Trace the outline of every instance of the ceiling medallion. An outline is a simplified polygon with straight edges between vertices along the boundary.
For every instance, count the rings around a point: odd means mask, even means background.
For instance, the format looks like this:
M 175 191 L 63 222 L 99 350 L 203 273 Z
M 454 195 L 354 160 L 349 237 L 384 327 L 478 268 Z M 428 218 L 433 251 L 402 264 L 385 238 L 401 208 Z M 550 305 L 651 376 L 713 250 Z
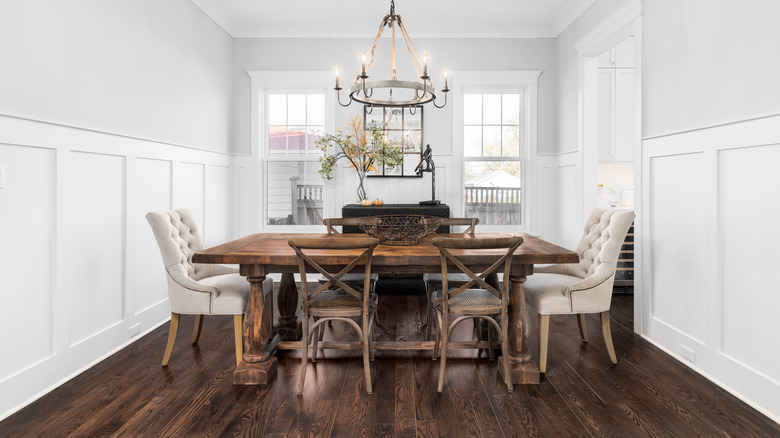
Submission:
M 395 13 L 394 0 L 391 0 L 390 13 L 385 16 L 369 50 L 370 58 L 363 54 L 361 72 L 355 77 L 353 85 L 349 87 L 349 101 L 342 103 L 340 97 L 339 71 L 336 70 L 335 90 L 339 104 L 344 107 L 349 106 L 354 100 L 369 106 L 390 107 L 413 107 L 424 104 L 431 103 L 438 108 L 442 108 L 447 104 L 448 83 L 447 70 L 443 74 L 443 84 L 444 102 L 440 107 L 436 102 L 436 90 L 428 73 L 428 61 L 425 53 L 421 60 L 414 46 L 402 21 L 401 16 Z M 367 70 L 371 65 L 374 59 L 374 55 L 385 26 L 392 30 L 392 41 L 390 63 L 391 72 L 389 80 L 368 81 Z M 397 29 L 403 38 L 414 69 L 419 81 L 407 81 L 397 80 L 396 74 L 395 37 Z M 382 97 L 374 96 L 375 90 L 381 90 L 385 93 Z M 394 91 L 401 96 L 394 98 Z

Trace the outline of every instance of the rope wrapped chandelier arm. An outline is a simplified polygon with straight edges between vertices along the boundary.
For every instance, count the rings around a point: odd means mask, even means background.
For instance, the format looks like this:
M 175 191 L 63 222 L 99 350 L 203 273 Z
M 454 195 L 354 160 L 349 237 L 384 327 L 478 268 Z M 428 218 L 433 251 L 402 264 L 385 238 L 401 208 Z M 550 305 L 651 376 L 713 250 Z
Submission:
M 363 54 L 361 70 L 356 76 L 353 83 L 349 88 L 349 99 L 346 103 L 342 103 L 340 92 L 342 88 L 339 83 L 339 73 L 336 69 L 336 81 L 335 88 L 338 103 L 343 107 L 348 106 L 354 101 L 370 106 L 395 107 L 411 107 L 431 103 L 437 108 L 443 108 L 447 102 L 447 95 L 450 90 L 447 86 L 447 71 L 444 72 L 444 88 L 440 90 L 444 95 L 444 101 L 441 106 L 436 103 L 437 92 L 427 70 L 427 55 L 421 60 L 418 53 L 400 16 L 395 13 L 394 0 L 391 0 L 391 12 L 384 17 L 369 50 L 370 58 L 366 59 L 367 55 Z M 392 33 L 392 40 L 390 64 L 390 79 L 369 81 L 367 71 L 373 62 L 379 42 L 386 26 L 390 28 Z M 398 27 L 418 79 L 418 81 L 398 80 L 396 72 L 396 53 L 395 46 L 396 26 Z M 396 99 L 393 95 L 394 90 L 408 93 L 411 97 Z M 374 97 L 375 90 L 388 90 L 387 96 Z

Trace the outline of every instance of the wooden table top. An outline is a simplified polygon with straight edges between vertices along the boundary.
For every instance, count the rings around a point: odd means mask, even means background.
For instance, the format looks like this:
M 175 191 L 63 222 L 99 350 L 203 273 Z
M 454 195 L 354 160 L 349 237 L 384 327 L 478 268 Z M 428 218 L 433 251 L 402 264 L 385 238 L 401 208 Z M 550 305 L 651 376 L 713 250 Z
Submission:
M 512 236 L 521 236 L 525 240 L 514 254 L 513 263 L 525 265 L 559 263 L 575 263 L 580 260 L 576 253 L 543 240 L 523 233 L 477 233 L 473 235 L 465 234 L 432 234 L 423 239 L 421 243 L 411 246 L 400 246 L 378 245 L 374 251 L 372 270 L 379 273 L 418 273 L 431 272 L 431 267 L 440 267 L 440 258 L 438 249 L 431 244 L 434 237 L 481 238 L 492 238 Z M 297 267 L 297 261 L 294 251 L 288 246 L 288 240 L 295 236 L 316 237 L 329 235 L 314 233 L 257 233 L 198 252 L 193 257 L 194 263 L 217 263 L 251 265 L 267 265 L 273 268 L 268 272 L 284 272 Z M 328 250 L 307 250 L 315 261 L 324 265 L 336 265 L 349 263 L 361 250 Z M 464 263 L 477 266 L 494 261 L 504 250 L 453 250 L 452 254 L 458 254 Z M 341 234 L 328 237 L 349 239 L 364 234 Z

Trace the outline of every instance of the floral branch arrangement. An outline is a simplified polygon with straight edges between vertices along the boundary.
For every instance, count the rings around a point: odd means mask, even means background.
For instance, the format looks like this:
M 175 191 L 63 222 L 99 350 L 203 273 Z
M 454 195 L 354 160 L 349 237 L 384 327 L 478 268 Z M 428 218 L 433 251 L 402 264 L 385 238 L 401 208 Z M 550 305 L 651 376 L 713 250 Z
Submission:
M 385 135 L 383 126 L 369 126 L 367 130 L 362 129 L 362 120 L 358 117 L 353 117 L 348 125 L 352 133 L 345 134 L 340 128 L 336 134 L 326 134 L 316 141 L 316 144 L 323 153 L 319 160 L 322 168 L 317 172 L 326 180 L 332 179 L 337 162 L 343 158 L 349 162 L 349 166 L 355 169 L 359 179 L 358 196 L 361 201 L 367 199 L 363 184 L 365 176 L 372 171 L 378 173 L 377 166 L 384 166 L 391 169 L 403 164 L 403 151 L 401 147 L 388 141 Z

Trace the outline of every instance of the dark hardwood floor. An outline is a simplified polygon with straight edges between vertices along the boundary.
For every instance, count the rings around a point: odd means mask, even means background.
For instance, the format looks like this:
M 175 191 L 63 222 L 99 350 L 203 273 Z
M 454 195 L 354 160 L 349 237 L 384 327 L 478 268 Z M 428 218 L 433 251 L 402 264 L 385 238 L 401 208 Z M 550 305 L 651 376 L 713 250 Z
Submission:
M 448 360 L 444 393 L 435 392 L 440 362 L 431 360 L 429 351 L 378 352 L 373 367 L 374 395 L 366 395 L 360 356 L 355 352 L 329 350 L 313 365 L 308 366 L 304 394 L 296 396 L 295 385 L 301 357 L 296 351 L 280 354 L 277 376 L 269 386 L 239 387 L 231 385 L 234 363 L 232 317 L 206 317 L 199 345 L 190 345 L 193 317 L 182 317 L 178 340 L 168 368 L 159 366 L 166 341 L 168 325 L 163 326 L 0 423 L 0 437 L 119 436 L 439 436 L 443 437 L 512 436 L 698 437 L 729 436 L 739 437 L 780 436 L 780 426 L 632 333 L 632 295 L 614 295 L 612 310 L 612 329 L 619 364 L 611 365 L 604 345 L 597 316 L 588 317 L 590 343 L 580 343 L 575 317 L 552 317 L 548 369 L 540 385 L 517 385 L 513 394 L 507 393 L 495 366 L 482 351 L 455 351 Z M 424 331 L 425 296 L 383 295 L 380 299 L 378 339 L 391 340 L 421 339 Z M 334 323 L 326 337 L 339 338 L 349 335 L 345 324 Z M 473 337 L 473 328 L 464 322 L 455 336 Z M 531 351 L 536 358 L 535 339 Z

